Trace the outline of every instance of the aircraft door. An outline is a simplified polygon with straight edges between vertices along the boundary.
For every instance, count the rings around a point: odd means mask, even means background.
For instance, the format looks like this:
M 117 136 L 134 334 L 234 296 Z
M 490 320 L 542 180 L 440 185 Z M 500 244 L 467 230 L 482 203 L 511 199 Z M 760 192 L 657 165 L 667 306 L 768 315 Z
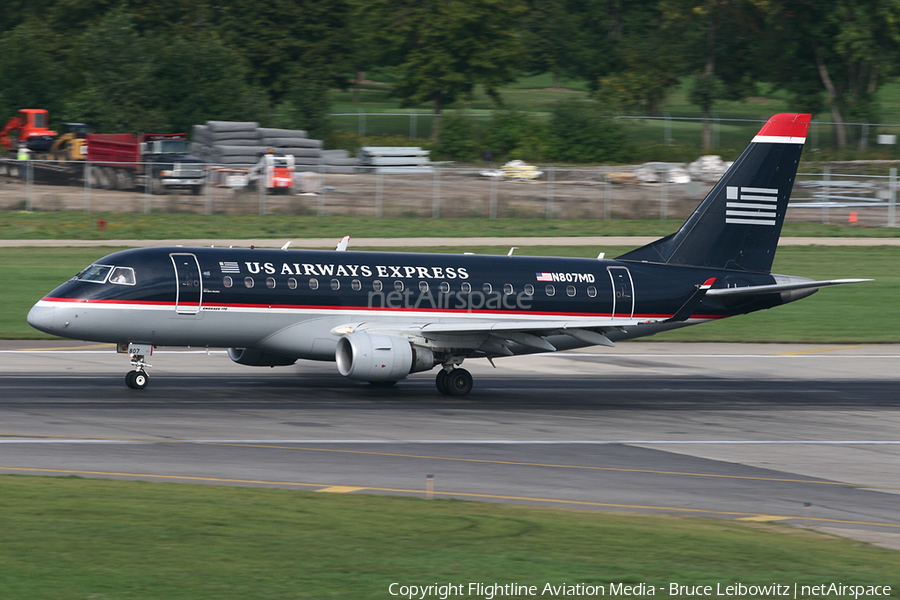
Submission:
M 612 318 L 632 318 L 634 311 L 634 297 L 633 282 L 628 268 L 624 267 L 608 267 L 608 272 L 612 282 L 613 298 Z
M 199 264 L 195 255 L 187 253 L 175 253 L 170 255 L 175 270 L 176 280 L 176 313 L 181 314 L 196 314 L 200 311 L 202 300 L 202 279 Z

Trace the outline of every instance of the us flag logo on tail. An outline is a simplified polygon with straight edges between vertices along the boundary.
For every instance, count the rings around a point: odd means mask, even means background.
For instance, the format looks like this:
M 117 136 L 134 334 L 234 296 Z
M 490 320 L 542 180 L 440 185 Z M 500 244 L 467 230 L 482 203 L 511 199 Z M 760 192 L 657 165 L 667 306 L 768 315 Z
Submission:
M 730 224 L 738 224 L 772 226 L 776 226 L 776 216 L 778 197 L 778 190 L 774 188 L 767 188 L 726 186 L 726 216 L 725 223 Z

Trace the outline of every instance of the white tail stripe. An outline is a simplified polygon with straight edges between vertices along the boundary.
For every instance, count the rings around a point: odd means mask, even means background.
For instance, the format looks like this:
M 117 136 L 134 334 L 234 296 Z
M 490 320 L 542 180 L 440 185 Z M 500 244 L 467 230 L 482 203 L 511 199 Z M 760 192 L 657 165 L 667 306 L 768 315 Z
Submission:
M 805 137 L 776 136 L 758 135 L 752 139 L 752 143 L 781 143 L 804 144 L 806 139 Z
M 778 199 L 777 196 L 762 196 L 742 193 L 740 196 L 740 200 L 759 201 L 770 202 L 777 203 Z
M 726 210 L 726 216 L 756 217 L 774 218 L 777 216 L 775 212 L 754 212 L 748 211 L 730 210 Z
M 735 208 L 754 209 L 771 210 L 775 209 L 775 206 L 768 204 L 757 204 L 737 202 L 726 202 L 726 208 Z
M 779 189 L 773 188 L 768 188 L 746 187 L 741 187 L 741 191 L 747 193 L 756 193 L 772 195 L 777 195 Z
M 757 225 L 762 225 L 773 226 L 777 223 L 773 220 L 753 219 L 729 218 L 725 219 L 726 224 L 734 224 Z

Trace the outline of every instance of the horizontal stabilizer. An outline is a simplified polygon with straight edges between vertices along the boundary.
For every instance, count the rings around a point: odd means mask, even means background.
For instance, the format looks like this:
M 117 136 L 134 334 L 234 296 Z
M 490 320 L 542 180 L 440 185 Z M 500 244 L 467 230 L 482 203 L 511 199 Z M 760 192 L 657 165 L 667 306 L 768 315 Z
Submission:
M 800 282 L 730 288 L 716 289 L 711 289 L 706 294 L 711 297 L 721 297 L 730 298 L 750 296 L 754 296 L 800 290 L 814 290 L 823 287 L 873 281 L 870 279 L 839 279 L 835 280 L 819 281 L 809 280 Z

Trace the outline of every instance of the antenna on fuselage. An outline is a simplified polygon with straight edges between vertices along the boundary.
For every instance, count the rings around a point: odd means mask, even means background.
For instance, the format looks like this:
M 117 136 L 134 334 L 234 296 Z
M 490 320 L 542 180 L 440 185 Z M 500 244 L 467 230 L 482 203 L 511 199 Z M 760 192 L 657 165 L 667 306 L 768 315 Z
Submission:
M 511 247 L 507 255 L 508 256 L 512 256 L 515 250 L 519 248 L 517 247 Z
M 346 251 L 351 235 L 345 235 L 336 246 L 335 251 Z
M 292 242 L 293 241 L 289 240 L 281 247 L 281 250 L 288 250 L 289 247 Z

